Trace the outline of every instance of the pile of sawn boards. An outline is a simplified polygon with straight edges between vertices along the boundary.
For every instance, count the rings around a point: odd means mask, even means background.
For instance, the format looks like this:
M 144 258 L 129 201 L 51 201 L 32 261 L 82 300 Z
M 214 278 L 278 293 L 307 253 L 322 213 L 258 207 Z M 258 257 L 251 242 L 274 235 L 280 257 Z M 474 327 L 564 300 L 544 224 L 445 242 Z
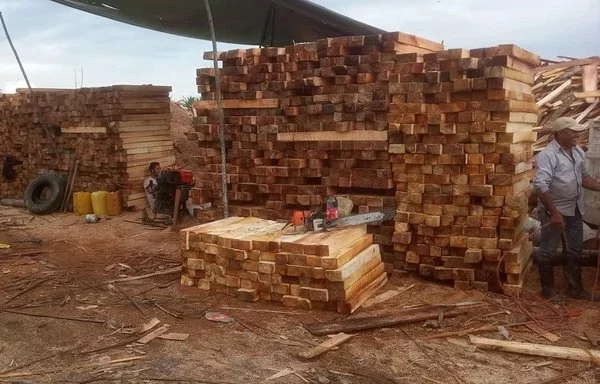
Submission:
M 226 136 L 228 196 L 233 214 L 286 220 L 294 209 L 316 208 L 330 192 L 345 195 L 358 202 L 361 212 L 395 206 L 398 212 L 395 223 L 369 228 L 376 236 L 389 271 L 393 268 L 417 271 L 424 276 L 453 283 L 458 288 L 493 289 L 519 295 L 523 275 L 529 265 L 531 245 L 521 231 L 527 218 L 527 203 L 535 137 L 532 128 L 537 120 L 537 109 L 532 94 L 533 68 L 539 65 L 539 57 L 512 44 L 478 49 L 445 49 L 440 44 L 399 32 L 380 35 L 334 38 L 280 48 L 236 50 L 221 53 Z M 198 187 L 191 193 L 197 203 L 212 202 L 216 209 L 203 213 L 208 220 L 218 217 L 221 203 L 220 164 L 214 70 L 199 69 L 197 83 L 204 100 L 194 104 L 199 115 L 189 138 L 198 142 L 205 166 L 197 173 Z
M 78 160 L 74 191 L 120 190 L 124 206 L 142 208 L 146 206 L 146 198 L 142 186 L 142 182 L 151 161 L 159 161 L 164 166 L 173 165 L 175 161 L 170 131 L 170 87 L 117 85 L 108 87 L 72 89 L 34 89 L 32 94 L 26 89 L 19 89 L 16 94 L 0 95 L 0 140 L 3 144 L 3 154 L 11 154 L 25 163 L 16 167 L 16 176 L 14 180 L 0 179 L 0 197 L 21 198 L 28 183 L 39 174 L 52 170 L 67 174 L 70 168 L 74 169 L 74 159 Z
M 357 308 L 374 292 L 388 282 L 378 245 L 373 244 L 373 236 L 367 233 L 365 226 L 334 229 L 327 232 L 313 232 L 298 234 L 287 234 L 282 231 L 285 223 L 255 218 L 230 217 L 226 219 L 182 230 L 181 237 L 183 272 L 181 283 L 186 286 L 197 286 L 203 290 L 227 294 L 252 302 L 258 300 L 277 301 L 288 307 L 336 309 L 341 313 L 351 313 Z

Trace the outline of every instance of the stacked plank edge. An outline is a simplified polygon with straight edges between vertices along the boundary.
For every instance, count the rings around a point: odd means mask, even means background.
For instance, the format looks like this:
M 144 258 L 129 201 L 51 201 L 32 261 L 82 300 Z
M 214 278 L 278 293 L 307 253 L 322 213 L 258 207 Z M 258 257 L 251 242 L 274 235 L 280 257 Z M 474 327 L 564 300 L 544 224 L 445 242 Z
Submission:
M 182 230 L 180 234 L 181 240 L 183 271 L 180 283 L 185 286 L 195 286 L 202 290 L 232 295 L 246 301 L 254 302 L 260 300 L 281 302 L 284 306 L 308 309 L 333 309 L 343 313 L 352 313 L 374 292 L 387 283 L 387 276 L 378 245 L 373 244 L 373 236 L 368 234 L 365 226 L 337 229 L 324 233 L 283 234 L 284 223 L 257 218 L 230 217 L 225 219 Z
M 70 89 L 34 89 L 32 94 L 27 90 L 18 90 L 16 94 L 0 96 L 0 133 L 6 154 L 11 154 L 25 163 L 16 167 L 18 177 L 12 181 L 0 179 L 0 197 L 21 198 L 28 183 L 39 174 L 49 171 L 57 171 L 66 175 L 76 158 L 79 162 L 74 191 L 120 190 L 124 206 L 142 208 L 147 204 L 141 185 L 150 161 L 160 161 L 165 166 L 174 164 L 173 148 L 170 133 L 169 87 L 120 85 L 111 87 Z M 51 137 L 46 136 L 44 127 L 49 131 Z
M 528 187 L 532 175 L 533 127 L 537 120 L 537 108 L 532 94 L 533 72 L 540 58 L 512 44 L 472 50 L 444 49 L 443 45 L 414 36 L 396 32 L 379 35 L 333 38 L 281 48 L 237 50 L 219 53 L 224 99 L 228 194 L 233 215 L 287 220 L 295 209 L 311 209 L 323 203 L 323 196 L 334 193 L 352 198 L 359 213 L 394 207 L 398 211 L 394 222 L 368 227 L 380 249 L 387 270 L 407 269 L 438 281 L 446 281 L 461 289 L 491 289 L 519 295 L 523 275 L 529 266 L 531 245 L 521 230 L 527 216 Z M 219 217 L 221 204 L 221 174 L 214 69 L 198 69 L 197 84 L 203 100 L 196 103 L 195 131 L 187 136 L 199 144 L 204 169 L 196 174 L 197 188 L 191 191 L 195 203 L 212 203 L 215 208 L 200 215 L 209 221 Z

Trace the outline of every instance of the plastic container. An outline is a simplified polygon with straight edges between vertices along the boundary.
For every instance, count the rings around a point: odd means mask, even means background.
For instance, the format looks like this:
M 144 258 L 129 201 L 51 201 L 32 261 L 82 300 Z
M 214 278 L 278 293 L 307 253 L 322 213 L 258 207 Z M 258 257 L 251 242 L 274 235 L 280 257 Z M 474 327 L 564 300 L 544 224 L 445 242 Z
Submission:
M 93 213 L 92 201 L 90 192 L 75 192 L 73 195 L 73 208 L 74 214 L 81 216 Z
M 106 202 L 107 212 L 109 216 L 116 216 L 121 214 L 121 202 L 120 193 L 118 192 L 109 192 L 106 196 Z
M 104 216 L 102 217 L 108 216 L 107 207 L 107 191 L 97 191 L 92 193 L 91 192 L 91 197 L 93 209 L 93 213 L 98 216 Z

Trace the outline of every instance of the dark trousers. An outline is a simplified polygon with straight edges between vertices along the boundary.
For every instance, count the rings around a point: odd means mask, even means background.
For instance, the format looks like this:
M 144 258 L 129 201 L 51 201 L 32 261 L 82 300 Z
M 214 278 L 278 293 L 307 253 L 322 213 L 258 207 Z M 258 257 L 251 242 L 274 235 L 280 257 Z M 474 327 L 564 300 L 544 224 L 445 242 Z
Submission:
M 537 261 L 541 272 L 544 268 L 550 269 L 560 241 L 563 249 L 562 253 L 565 260 L 564 271 L 565 278 L 569 285 L 570 291 L 577 291 L 582 289 L 581 280 L 581 268 L 579 263 L 579 259 L 583 246 L 583 224 L 582 215 L 577 207 L 575 210 L 575 216 L 563 216 L 565 223 L 564 230 L 547 225 L 550 221 L 550 215 L 544 211 L 540 215 L 542 225 L 540 250 Z M 544 287 L 544 279 L 542 275 L 542 284 Z

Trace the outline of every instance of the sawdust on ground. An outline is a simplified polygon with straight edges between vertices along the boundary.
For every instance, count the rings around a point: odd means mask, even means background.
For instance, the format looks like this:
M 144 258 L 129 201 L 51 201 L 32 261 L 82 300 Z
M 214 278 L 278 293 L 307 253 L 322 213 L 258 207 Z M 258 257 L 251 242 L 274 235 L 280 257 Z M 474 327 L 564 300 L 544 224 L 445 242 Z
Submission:
M 422 323 L 363 332 L 332 351 L 310 361 L 299 358 L 298 353 L 328 338 L 312 336 L 301 324 L 344 318 L 333 312 L 291 310 L 272 303 L 245 303 L 226 296 L 206 294 L 194 288 L 184 289 L 179 286 L 177 273 L 124 283 L 105 283 L 110 280 L 160 271 L 180 265 L 178 232 L 142 226 L 125 220 L 137 220 L 138 213 L 129 213 L 94 224 L 84 224 L 81 218 L 66 213 L 34 218 L 22 209 L 0 207 L 0 243 L 10 244 L 12 249 L 0 251 L 0 309 L 55 316 L 99 319 L 100 323 L 30 316 L 4 311 L 0 316 L 0 380 L 27 380 L 34 383 L 79 382 L 113 383 L 157 383 L 161 382 L 262 383 L 271 376 L 285 369 L 291 369 L 294 373 L 267 382 L 276 383 L 429 383 L 514 384 L 537 383 L 575 368 L 586 367 L 585 363 L 478 350 L 469 345 L 466 335 L 423 341 L 425 336 L 437 333 L 519 321 L 522 308 L 539 308 L 539 298 L 533 292 L 519 302 L 498 295 L 456 291 L 451 288 L 410 277 L 395 277 L 380 292 L 415 285 L 411 289 L 377 305 L 359 311 L 350 317 L 397 312 L 410 305 L 483 300 L 487 305 L 464 316 L 443 320 L 440 328 L 428 328 Z M 572 301 L 565 308 L 570 315 L 559 321 L 552 320 L 555 309 L 549 309 L 539 323 L 561 338 L 553 344 L 523 326 L 508 329 L 513 340 L 587 348 L 589 344 L 582 338 L 584 329 L 598 329 L 599 305 Z M 145 345 L 136 345 L 133 330 L 154 316 L 170 326 L 170 332 L 190 333 L 186 341 L 154 340 Z M 223 312 L 235 318 L 234 324 L 212 323 L 204 318 L 206 310 Z M 571 378 L 567 383 L 594 383 L 593 370 Z M 537 291 L 537 277 L 533 271 L 528 278 L 528 288 Z M 595 270 L 585 268 L 586 285 L 591 286 Z M 493 331 L 479 334 L 486 337 L 500 338 L 499 332 Z M 130 296 L 139 309 L 122 292 Z M 191 220 L 185 226 L 195 225 Z

